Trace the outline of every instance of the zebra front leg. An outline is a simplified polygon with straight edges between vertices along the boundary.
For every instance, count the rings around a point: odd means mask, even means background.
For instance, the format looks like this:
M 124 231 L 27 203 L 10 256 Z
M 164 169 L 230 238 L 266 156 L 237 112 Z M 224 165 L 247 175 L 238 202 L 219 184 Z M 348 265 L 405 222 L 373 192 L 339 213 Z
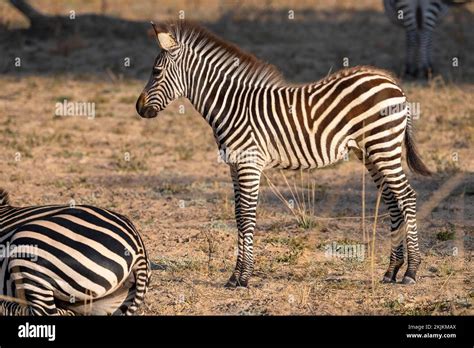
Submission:
M 237 258 L 236 265 L 234 271 L 232 275 L 225 286 L 229 288 L 233 288 L 237 287 L 240 277 L 242 269 L 243 262 L 244 248 L 243 249 L 244 244 L 243 242 L 244 238 L 242 232 L 241 224 L 240 205 L 240 191 L 238 177 L 237 169 L 235 165 L 231 165 L 230 170 L 233 183 L 234 194 L 235 212 L 235 216 L 238 232 Z
M 256 208 L 258 200 L 259 185 L 261 173 L 261 168 L 256 168 L 254 164 L 245 164 L 241 165 L 236 165 L 231 168 L 231 171 L 234 183 L 234 188 L 236 212 L 236 217 L 238 232 L 238 251 L 236 267 L 231 277 L 225 287 L 234 287 L 238 286 L 247 287 L 249 279 L 253 272 L 254 263 L 253 258 L 253 235 L 256 223 Z

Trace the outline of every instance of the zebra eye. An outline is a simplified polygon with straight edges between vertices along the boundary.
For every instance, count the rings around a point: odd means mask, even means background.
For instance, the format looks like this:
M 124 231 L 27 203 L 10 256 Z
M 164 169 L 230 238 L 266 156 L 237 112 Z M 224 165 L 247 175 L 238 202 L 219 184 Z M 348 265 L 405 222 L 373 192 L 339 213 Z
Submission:
M 162 70 L 163 69 L 159 68 L 155 67 L 153 70 L 153 72 L 156 76 L 157 75 L 161 74 Z

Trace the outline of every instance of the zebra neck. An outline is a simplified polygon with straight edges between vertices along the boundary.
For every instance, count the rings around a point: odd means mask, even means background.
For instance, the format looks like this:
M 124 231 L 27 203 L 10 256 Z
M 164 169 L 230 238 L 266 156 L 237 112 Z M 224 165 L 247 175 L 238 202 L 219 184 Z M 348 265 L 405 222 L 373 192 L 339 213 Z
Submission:
M 254 86 L 248 81 L 238 76 L 233 76 L 222 73 L 219 76 L 202 84 L 195 82 L 191 89 L 191 91 L 187 97 L 193 105 L 196 110 L 200 113 L 213 130 L 216 137 L 221 129 L 232 129 L 236 124 L 237 119 L 239 124 L 246 117 L 246 111 L 250 106 L 252 92 L 261 87 Z

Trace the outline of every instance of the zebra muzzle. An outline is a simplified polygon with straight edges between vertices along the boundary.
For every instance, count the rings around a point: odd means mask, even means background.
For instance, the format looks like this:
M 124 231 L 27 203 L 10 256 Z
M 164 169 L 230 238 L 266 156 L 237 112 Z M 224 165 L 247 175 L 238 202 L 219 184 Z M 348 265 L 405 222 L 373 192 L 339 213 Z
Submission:
M 154 106 L 149 106 L 145 105 L 145 95 L 142 93 L 139 97 L 136 104 L 136 108 L 137 112 L 141 117 L 146 118 L 152 118 L 157 116 L 158 112 L 158 108 Z

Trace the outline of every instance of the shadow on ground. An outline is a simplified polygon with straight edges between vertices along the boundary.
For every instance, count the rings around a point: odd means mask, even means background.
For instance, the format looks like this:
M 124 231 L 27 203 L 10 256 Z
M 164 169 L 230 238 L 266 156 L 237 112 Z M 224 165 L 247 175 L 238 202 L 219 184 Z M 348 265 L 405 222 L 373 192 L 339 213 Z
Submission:
M 292 20 L 288 19 L 288 10 L 266 10 L 235 14 L 230 12 L 222 16 L 218 21 L 201 23 L 220 36 L 280 68 L 288 81 L 296 82 L 315 81 L 332 71 L 342 68 L 344 59 L 352 66 L 364 64 L 387 69 L 397 73 L 402 70 L 404 51 L 404 32 L 390 22 L 383 13 L 370 10 L 356 11 L 321 12 L 305 11 Z M 137 22 L 104 15 L 87 14 L 81 15 L 72 20 L 53 16 L 50 25 L 22 30 L 10 30 L 0 26 L 0 73 L 6 75 L 43 75 L 68 74 L 82 78 L 88 75 L 95 77 L 109 76 L 113 79 L 128 78 L 147 79 L 153 60 L 158 51 L 148 20 Z M 474 34 L 468 24 L 473 22 L 473 14 L 466 9 L 455 18 L 448 16 L 437 31 L 434 46 L 434 59 L 438 69 L 445 79 L 460 82 L 474 82 L 474 58 L 471 54 Z M 459 57 L 460 67 L 452 68 L 452 57 Z M 21 58 L 21 67 L 15 66 L 15 58 Z M 130 62 L 130 66 L 126 66 L 126 60 Z

